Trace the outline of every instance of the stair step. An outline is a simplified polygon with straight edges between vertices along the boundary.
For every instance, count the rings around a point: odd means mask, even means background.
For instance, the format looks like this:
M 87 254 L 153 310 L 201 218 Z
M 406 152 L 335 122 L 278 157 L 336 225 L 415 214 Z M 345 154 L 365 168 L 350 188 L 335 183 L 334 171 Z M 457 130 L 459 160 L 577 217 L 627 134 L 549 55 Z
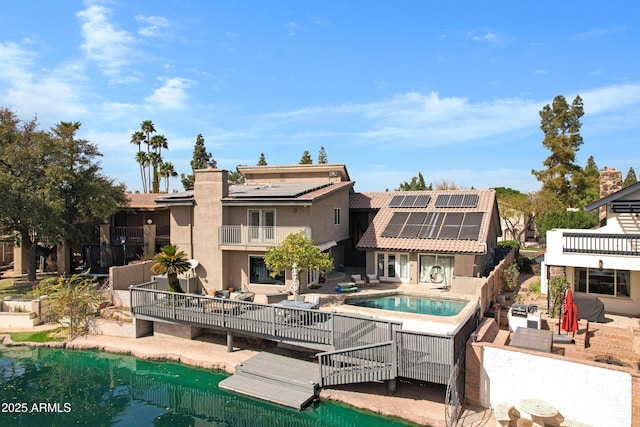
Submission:
M 235 375 L 225 379 L 218 384 L 220 388 L 285 406 L 301 410 L 312 401 L 317 395 L 317 393 L 311 393 L 295 388 L 289 387 L 285 384 L 281 384 L 267 383 L 259 378 Z

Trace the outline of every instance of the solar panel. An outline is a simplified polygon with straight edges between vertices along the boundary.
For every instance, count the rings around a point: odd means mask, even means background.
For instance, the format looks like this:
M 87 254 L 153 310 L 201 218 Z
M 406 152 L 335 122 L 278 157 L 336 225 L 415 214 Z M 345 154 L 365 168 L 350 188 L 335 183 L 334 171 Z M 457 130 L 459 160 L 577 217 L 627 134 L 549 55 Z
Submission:
M 471 208 L 476 207 L 479 199 L 479 196 L 476 194 L 444 194 L 439 196 L 436 200 L 435 207 L 458 207 Z
M 406 195 L 401 203 L 401 207 L 405 208 L 408 207 L 412 207 L 415 201 L 417 196 L 413 195 Z
M 469 212 L 465 214 L 465 216 L 461 228 L 460 227 L 459 239 L 466 240 L 477 240 L 481 225 L 483 217 L 483 212 Z
M 389 203 L 389 207 L 400 207 L 403 200 L 404 200 L 405 196 L 403 195 L 396 195 L 395 194 Z
M 409 214 L 408 212 L 398 212 L 394 213 L 391 219 L 384 230 L 381 235 L 383 237 L 390 237 L 394 238 L 398 236 Z
M 419 238 L 426 239 L 436 238 L 437 237 L 442 223 L 444 218 L 445 214 L 438 212 L 429 212 L 418 235 Z
M 477 206 L 478 200 L 479 198 L 477 194 L 465 194 L 462 203 L 461 207 L 466 207 L 473 208 Z
M 420 208 L 428 207 L 427 206 L 431 197 L 430 195 L 418 195 L 416 198 L 415 202 L 413 203 L 413 207 Z
M 464 216 L 464 213 L 456 212 L 447 213 L 440 231 L 438 235 L 438 239 L 457 239 L 458 237 Z
M 409 216 L 404 227 L 397 237 L 406 238 L 416 238 L 421 230 L 423 223 L 427 215 L 427 212 L 412 212 Z

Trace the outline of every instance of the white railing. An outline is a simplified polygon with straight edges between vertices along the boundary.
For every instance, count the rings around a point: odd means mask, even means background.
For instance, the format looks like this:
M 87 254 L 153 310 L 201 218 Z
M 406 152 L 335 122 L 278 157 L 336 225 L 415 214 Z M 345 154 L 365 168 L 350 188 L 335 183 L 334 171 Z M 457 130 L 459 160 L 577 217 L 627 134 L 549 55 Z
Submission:
M 302 226 L 298 227 L 264 226 L 225 225 L 224 225 L 219 227 L 218 242 L 221 245 L 239 245 L 248 246 L 252 245 L 261 246 L 269 246 L 276 245 L 282 242 L 288 235 L 299 232 L 303 232 L 307 238 L 311 238 L 311 228 Z

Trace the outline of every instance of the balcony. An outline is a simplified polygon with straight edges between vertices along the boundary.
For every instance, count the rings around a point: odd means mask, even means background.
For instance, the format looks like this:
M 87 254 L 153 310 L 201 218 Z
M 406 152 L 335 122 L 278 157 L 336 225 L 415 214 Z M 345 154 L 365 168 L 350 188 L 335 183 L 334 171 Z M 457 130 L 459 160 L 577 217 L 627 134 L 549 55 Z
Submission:
M 278 245 L 289 235 L 294 233 L 303 232 L 307 238 L 311 238 L 311 228 L 302 226 L 298 227 L 262 226 L 227 225 L 219 227 L 218 240 L 219 245 L 238 246 L 250 246 L 265 247 Z
M 581 232 L 570 232 L 564 231 L 562 234 L 562 248 L 563 254 L 586 254 L 609 255 L 634 256 L 640 256 L 640 234 L 612 234 Z

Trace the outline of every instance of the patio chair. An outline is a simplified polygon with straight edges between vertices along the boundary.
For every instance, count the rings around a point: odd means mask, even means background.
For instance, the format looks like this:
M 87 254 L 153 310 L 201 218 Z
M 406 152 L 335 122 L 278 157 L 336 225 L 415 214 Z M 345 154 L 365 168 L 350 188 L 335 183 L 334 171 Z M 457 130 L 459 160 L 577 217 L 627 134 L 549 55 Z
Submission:
M 356 275 L 351 275 L 351 279 L 353 283 L 354 283 L 356 287 L 359 286 L 364 286 L 365 282 L 365 280 L 363 280 L 361 274 L 354 274 Z
M 380 282 L 376 274 L 367 274 L 367 280 L 370 285 L 374 285 L 378 286 Z
M 306 298 L 306 302 L 313 304 L 315 305 L 311 308 L 315 309 L 319 308 L 320 304 L 320 296 L 316 295 L 312 295 Z

